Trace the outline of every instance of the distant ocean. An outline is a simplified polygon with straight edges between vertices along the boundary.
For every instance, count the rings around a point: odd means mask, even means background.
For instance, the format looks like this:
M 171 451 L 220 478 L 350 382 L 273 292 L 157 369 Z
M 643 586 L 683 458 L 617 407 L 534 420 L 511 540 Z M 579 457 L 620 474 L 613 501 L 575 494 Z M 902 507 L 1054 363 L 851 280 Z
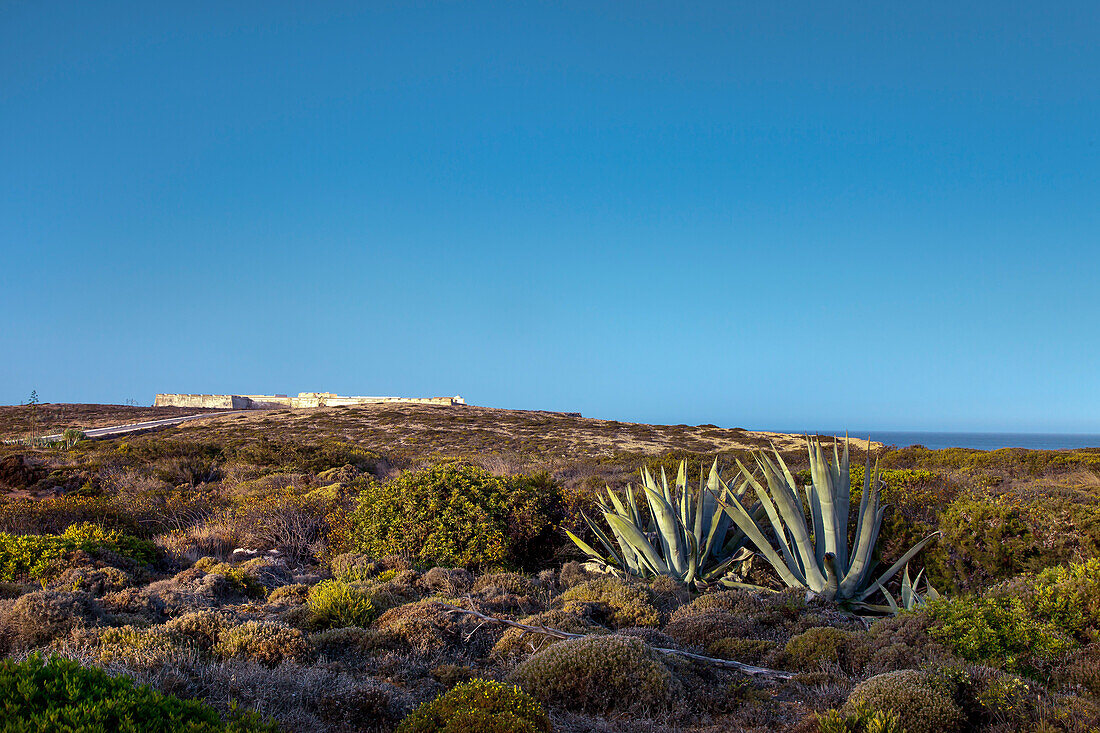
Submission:
M 1015 433 L 940 432 L 871 431 L 847 431 L 851 437 L 865 438 L 869 436 L 872 440 L 900 447 L 922 445 L 930 449 L 939 449 L 956 447 L 992 450 L 1009 447 L 1045 450 L 1052 450 L 1100 447 L 1100 434 Z M 843 435 L 844 431 L 821 431 L 821 435 Z

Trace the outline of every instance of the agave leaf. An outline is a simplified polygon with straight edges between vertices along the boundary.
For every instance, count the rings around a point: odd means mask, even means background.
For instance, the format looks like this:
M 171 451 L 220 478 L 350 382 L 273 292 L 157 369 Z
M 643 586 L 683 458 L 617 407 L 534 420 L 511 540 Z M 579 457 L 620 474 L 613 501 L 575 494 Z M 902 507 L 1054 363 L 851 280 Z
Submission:
M 786 531 L 775 506 L 765 489 L 753 475 L 746 468 L 738 459 L 737 463 L 746 479 L 746 483 L 751 484 L 756 492 L 759 503 L 763 508 L 772 526 L 773 532 L 785 559 L 786 564 L 796 576 L 804 578 L 804 575 L 789 545 Z M 751 537 L 748 531 L 738 523 L 733 514 L 728 514 L 742 531 Z M 740 505 L 740 500 L 736 497 L 727 497 Z M 758 518 L 750 517 L 755 525 Z
M 839 581 L 835 564 L 835 557 L 830 553 L 826 553 L 823 559 L 823 563 L 826 577 L 826 584 L 820 593 L 823 598 L 827 600 L 835 600 L 839 587 Z
M 624 536 L 616 529 L 614 525 L 609 525 L 618 543 L 625 566 L 633 573 L 639 573 L 643 574 L 646 567 L 645 563 Z
M 848 524 L 850 511 L 851 491 L 851 484 L 849 440 L 846 432 L 844 449 L 839 467 L 839 481 L 836 486 L 835 505 L 837 520 L 837 530 L 839 543 L 837 550 L 837 561 L 842 577 L 847 573 L 849 560 L 848 553 Z
M 566 530 L 567 535 L 585 554 L 602 562 L 608 565 L 614 566 L 616 564 L 609 558 L 604 556 L 571 532 Z
M 929 580 L 926 579 L 926 597 L 930 600 L 936 600 L 940 598 L 940 594 L 934 588 L 931 584 Z
M 899 606 L 891 595 L 882 584 L 876 582 L 875 587 L 871 590 L 879 590 L 885 598 L 887 602 L 887 610 L 894 615 L 897 615 L 900 611 Z
M 681 535 L 681 526 L 672 507 L 655 491 L 651 490 L 648 486 L 644 486 L 646 496 L 658 527 L 658 535 L 667 567 L 678 577 L 682 577 L 687 571 L 687 565 L 686 548 Z
M 734 564 L 744 560 L 746 555 L 751 556 L 751 552 L 745 549 L 743 552 L 739 552 L 732 555 L 725 561 L 707 571 L 702 577 L 703 580 L 708 582 L 727 574 Z
M 876 468 L 876 477 L 862 499 L 860 515 L 858 522 L 859 533 L 851 557 L 851 563 L 845 576 L 841 581 L 840 592 L 842 597 L 851 597 L 860 586 L 862 580 L 870 569 L 873 551 L 877 540 L 878 528 L 882 515 L 879 510 L 880 490 Z
M 930 534 L 915 545 L 908 551 L 885 572 L 877 579 L 876 583 L 880 584 L 884 584 L 903 566 L 932 540 L 941 534 L 938 530 Z M 859 595 L 860 599 L 864 598 L 871 594 L 874 590 L 873 586 Z
M 682 578 L 683 582 L 690 584 L 694 583 L 698 573 L 700 565 L 698 554 L 698 547 L 694 535 L 689 532 L 686 536 L 688 543 L 688 566 L 686 574 Z
M 765 538 L 755 522 L 736 497 L 730 495 L 728 503 L 722 502 L 721 507 L 728 513 L 732 520 L 745 534 L 756 547 L 758 552 L 769 562 L 779 575 L 783 582 L 792 587 L 807 587 L 804 578 L 797 574 L 795 566 L 789 565 L 783 561 Z
M 719 531 L 723 524 L 723 518 L 726 518 L 725 523 L 728 523 L 728 518 L 724 511 L 712 511 L 710 515 L 710 520 L 706 538 L 700 553 L 700 557 L 704 561 L 711 555 L 713 547 Z M 716 500 L 714 503 L 714 509 L 718 509 Z M 726 531 L 722 531 L 723 539 Z
M 770 593 L 774 593 L 778 592 L 773 589 L 762 586 L 740 582 L 724 578 L 717 581 L 723 586 L 727 588 L 754 591 L 762 591 Z
M 628 482 L 627 487 L 627 498 L 632 520 L 636 527 L 642 527 L 642 520 L 635 497 L 632 485 Z
M 615 559 L 620 566 L 629 566 L 630 562 L 625 558 L 629 557 L 632 551 L 629 547 L 620 542 L 619 545 L 621 552 L 617 552 L 610 539 L 597 524 L 582 511 L 581 515 L 599 542 L 605 549 L 610 556 Z
M 785 527 L 790 534 L 794 544 L 793 548 L 799 556 L 808 587 L 815 592 L 819 592 L 826 586 L 826 580 L 820 565 L 817 563 L 813 544 L 810 538 L 801 502 L 790 485 L 778 475 L 778 469 L 764 453 L 757 457 L 766 478 L 777 508 L 784 521 Z
M 901 594 L 902 606 L 910 610 L 915 605 L 913 584 L 909 574 L 908 565 L 906 564 L 904 571 L 901 588 Z M 919 575 L 918 580 L 919 583 Z
M 638 528 L 614 514 L 606 514 L 605 518 L 611 526 L 621 534 L 635 551 L 647 562 L 653 571 L 662 574 L 669 574 L 669 568 L 657 551 L 641 532 Z
M 820 455 L 820 442 L 815 447 L 807 437 L 807 446 L 811 475 L 811 482 L 805 489 L 812 522 L 815 558 L 818 565 L 823 565 L 826 551 L 824 520 L 822 510 L 823 495 L 831 493 L 827 468 L 823 470 L 824 461 Z
M 615 511 L 617 513 L 625 518 L 629 518 L 626 509 L 620 500 L 609 487 L 605 487 L 610 498 Z

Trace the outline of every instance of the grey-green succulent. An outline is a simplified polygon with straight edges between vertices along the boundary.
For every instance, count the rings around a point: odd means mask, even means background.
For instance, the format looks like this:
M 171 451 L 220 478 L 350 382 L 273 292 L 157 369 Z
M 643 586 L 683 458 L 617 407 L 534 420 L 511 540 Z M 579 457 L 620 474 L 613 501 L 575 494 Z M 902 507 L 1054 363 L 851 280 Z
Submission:
M 685 462 L 681 461 L 675 482 L 670 486 L 663 468 L 658 482 L 648 469 L 642 468 L 639 487 L 648 505 L 648 522 L 644 519 L 632 485 L 628 484 L 623 499 L 607 488 L 607 498 L 598 497 L 610 534 L 586 515 L 581 513 L 603 551 L 597 550 L 572 533 L 566 532 L 591 561 L 608 572 L 645 578 L 664 574 L 696 587 L 716 582 L 729 586 L 738 585 L 732 576 L 741 561 L 752 555 L 746 547 L 748 539 L 721 507 L 731 501 L 740 504 L 739 498 L 747 492 L 748 482 L 744 482 L 736 492 L 720 479 L 716 458 L 705 480 L 701 471 L 699 487 L 695 491 L 688 485 Z M 747 515 L 759 517 L 760 506 Z
M 885 605 L 862 604 L 865 608 L 878 612 L 898 615 L 902 610 L 909 611 L 916 611 L 923 607 L 930 601 L 938 599 L 940 595 L 926 577 L 923 593 L 920 589 L 920 583 L 925 570 L 919 571 L 915 579 L 911 579 L 907 564 L 902 577 L 899 595 L 896 599 L 886 588 L 879 584 L 878 589 L 887 601 Z
M 834 440 L 832 462 L 828 461 L 820 439 L 806 439 L 812 480 L 800 494 L 797 483 L 779 453 L 773 449 L 774 458 L 762 452 L 755 455 L 757 468 L 763 476 L 763 483 L 739 461 L 742 476 L 753 487 L 770 525 L 775 544 L 765 536 L 763 525 L 737 496 L 722 503 L 727 513 L 788 587 L 800 587 L 826 599 L 866 607 L 866 600 L 881 588 L 915 555 L 939 533 L 935 532 L 922 539 L 878 577 L 871 575 L 877 563 L 874 555 L 885 509 L 881 502 L 882 487 L 877 462 L 872 473 L 869 453 L 864 474 L 864 484 L 851 549 L 848 540 L 851 493 L 848 443 L 845 439 L 843 454 L 839 453 Z

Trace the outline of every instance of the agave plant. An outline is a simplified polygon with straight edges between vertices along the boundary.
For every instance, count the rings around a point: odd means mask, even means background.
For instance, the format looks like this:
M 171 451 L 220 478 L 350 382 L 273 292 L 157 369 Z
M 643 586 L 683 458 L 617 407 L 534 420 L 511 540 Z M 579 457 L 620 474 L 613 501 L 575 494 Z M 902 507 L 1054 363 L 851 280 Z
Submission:
M 929 601 L 938 599 L 940 595 L 931 584 L 929 580 L 925 577 L 925 588 L 922 594 L 919 587 L 924 570 L 919 571 L 915 580 L 912 579 L 906 564 L 902 579 L 899 598 L 895 599 L 887 589 L 879 584 L 877 588 L 886 599 L 886 605 L 878 605 L 864 604 L 864 607 L 874 611 L 898 615 L 902 610 L 909 611 L 915 611 L 925 606 Z
M 776 547 L 766 538 L 761 523 L 746 509 L 738 496 L 722 502 L 727 513 L 789 587 L 801 587 L 821 597 L 866 607 L 865 600 L 881 588 L 915 555 L 939 533 L 935 532 L 922 539 L 877 578 L 871 576 L 876 564 L 874 554 L 885 509 L 881 502 L 882 483 L 876 461 L 873 473 L 868 455 L 852 548 L 848 546 L 850 497 L 849 448 L 845 439 L 843 454 L 839 453 L 834 439 L 832 463 L 828 461 L 820 440 L 807 440 L 811 477 L 802 497 L 792 475 L 779 453 L 773 447 L 774 459 L 762 452 L 754 456 L 767 488 L 738 460 L 742 475 L 753 488 L 771 527 Z
M 748 482 L 744 482 L 736 493 L 720 478 L 716 458 L 705 481 L 701 471 L 699 488 L 694 491 L 688 485 L 685 462 L 681 461 L 675 482 L 671 487 L 662 468 L 659 483 L 648 469 L 642 468 L 640 486 L 649 508 L 649 522 L 644 521 L 632 484 L 627 484 L 624 502 L 608 487 L 607 498 L 598 496 L 604 518 L 611 531 L 610 535 L 585 514 L 581 513 L 604 552 L 598 551 L 572 533 L 566 532 L 576 545 L 595 563 L 610 572 L 646 578 L 665 574 L 690 585 L 699 586 L 718 581 L 726 585 L 736 584 L 729 576 L 737 563 L 752 556 L 746 547 L 748 538 L 732 521 L 722 506 L 732 501 L 744 506 L 740 499 L 748 489 Z M 758 506 L 746 514 L 751 517 L 762 517 L 762 508 Z

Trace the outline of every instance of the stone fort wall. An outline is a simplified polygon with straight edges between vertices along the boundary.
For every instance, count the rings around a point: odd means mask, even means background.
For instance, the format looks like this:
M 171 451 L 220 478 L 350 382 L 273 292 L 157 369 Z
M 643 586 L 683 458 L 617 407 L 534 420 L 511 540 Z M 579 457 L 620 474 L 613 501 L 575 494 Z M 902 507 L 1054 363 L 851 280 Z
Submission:
M 333 393 L 312 393 L 300 393 L 296 398 L 285 395 L 222 395 L 167 393 L 157 393 L 153 405 L 159 407 L 163 406 L 244 410 L 248 409 L 311 408 L 326 406 L 396 403 L 440 405 L 446 406 L 467 404 L 460 396 L 431 398 L 378 397 L 356 396 L 340 396 Z

